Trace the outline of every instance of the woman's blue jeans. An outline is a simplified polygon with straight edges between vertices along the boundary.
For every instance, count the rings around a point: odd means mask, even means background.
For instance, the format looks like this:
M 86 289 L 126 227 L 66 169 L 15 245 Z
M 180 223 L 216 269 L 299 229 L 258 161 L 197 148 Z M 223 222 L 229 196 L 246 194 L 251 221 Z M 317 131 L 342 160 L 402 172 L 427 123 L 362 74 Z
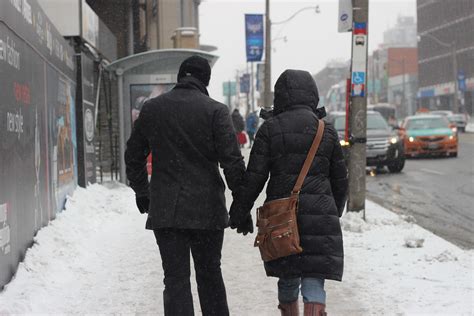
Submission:
M 278 298 L 281 303 L 289 303 L 293 302 L 297 300 L 299 296 L 300 287 L 301 285 L 301 293 L 303 297 L 303 303 L 318 303 L 325 304 L 326 300 L 326 293 L 324 289 L 324 279 L 316 278 L 292 278 L 288 279 L 280 278 L 278 282 Z

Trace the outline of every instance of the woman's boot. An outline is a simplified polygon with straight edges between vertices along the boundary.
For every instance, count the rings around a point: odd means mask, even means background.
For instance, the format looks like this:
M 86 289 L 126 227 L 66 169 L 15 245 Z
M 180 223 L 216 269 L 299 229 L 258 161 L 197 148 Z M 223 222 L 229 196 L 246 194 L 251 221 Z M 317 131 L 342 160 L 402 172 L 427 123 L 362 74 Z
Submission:
M 299 316 L 299 309 L 298 300 L 295 301 L 291 303 L 280 303 L 278 306 L 278 307 L 281 311 L 281 316 Z
M 305 303 L 304 306 L 304 316 L 326 316 L 327 314 L 325 311 L 325 306 L 324 304 L 316 303 Z

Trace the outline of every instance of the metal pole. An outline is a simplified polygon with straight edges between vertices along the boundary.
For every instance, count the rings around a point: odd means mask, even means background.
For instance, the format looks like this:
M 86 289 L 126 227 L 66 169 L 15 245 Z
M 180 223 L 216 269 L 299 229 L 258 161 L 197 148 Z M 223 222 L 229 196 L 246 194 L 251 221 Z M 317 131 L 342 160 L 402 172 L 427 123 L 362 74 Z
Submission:
M 116 72 L 118 79 L 118 100 L 119 122 L 119 157 L 120 165 L 119 163 L 120 171 L 120 182 L 126 183 L 126 173 L 124 157 L 125 149 L 125 137 L 124 128 L 125 130 L 124 121 L 124 114 L 123 91 L 123 72 L 120 68 Z
M 364 96 L 352 96 L 352 100 L 350 110 L 350 119 L 349 123 L 350 129 L 350 141 L 351 145 L 349 159 L 349 188 L 348 211 L 365 211 L 366 185 L 366 140 L 367 134 L 366 130 L 367 122 L 367 94 L 365 90 Z M 366 23 L 366 30 L 368 30 L 368 0 L 353 0 L 353 17 L 354 23 Z M 353 43 L 352 56 L 351 75 L 355 70 L 355 61 L 358 62 L 357 71 L 361 71 L 360 66 L 360 60 L 356 60 L 354 55 L 355 48 Z M 367 33 L 367 39 L 365 42 L 365 75 L 367 72 L 368 31 Z M 355 40 L 356 32 L 354 27 L 352 37 L 352 44 Z M 352 84 L 357 84 L 354 79 Z
M 455 86 L 454 96 L 453 111 L 456 113 L 460 112 L 459 111 L 459 104 L 458 95 L 459 91 L 458 80 L 457 75 L 458 77 L 458 66 L 456 52 L 457 54 L 456 43 L 457 42 L 453 42 L 452 49 L 453 68 L 454 88 Z
M 232 108 L 231 103 L 231 82 L 229 79 L 228 84 L 228 104 L 229 108 Z
M 263 107 L 270 110 L 272 104 L 271 95 L 271 31 L 270 8 L 270 0 L 266 0 L 265 26 L 265 67 L 264 72 L 265 70 L 264 91 L 264 102 Z
M 251 107 L 251 112 L 255 111 L 255 96 L 254 75 L 255 77 L 254 70 L 254 63 L 252 62 L 250 63 L 251 71 Z
M 405 60 L 403 57 L 402 62 L 402 99 L 403 117 L 407 116 L 407 108 L 406 99 L 407 101 L 406 95 L 406 91 L 405 70 Z

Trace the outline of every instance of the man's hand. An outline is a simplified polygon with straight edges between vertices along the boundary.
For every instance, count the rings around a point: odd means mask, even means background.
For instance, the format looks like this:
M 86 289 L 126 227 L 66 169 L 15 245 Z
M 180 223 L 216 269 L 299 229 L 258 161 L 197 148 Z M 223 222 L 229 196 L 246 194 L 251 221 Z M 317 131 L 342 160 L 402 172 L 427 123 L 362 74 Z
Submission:
M 234 218 L 232 217 L 230 218 L 229 223 L 231 229 L 237 229 L 237 233 L 240 233 L 244 235 L 244 236 L 248 234 L 248 233 L 252 234 L 254 231 L 253 222 L 251 214 L 249 214 L 240 222 L 236 222 Z
M 148 197 L 147 196 L 143 196 L 139 197 L 137 195 L 136 200 L 136 204 L 141 214 L 148 213 L 150 201 Z

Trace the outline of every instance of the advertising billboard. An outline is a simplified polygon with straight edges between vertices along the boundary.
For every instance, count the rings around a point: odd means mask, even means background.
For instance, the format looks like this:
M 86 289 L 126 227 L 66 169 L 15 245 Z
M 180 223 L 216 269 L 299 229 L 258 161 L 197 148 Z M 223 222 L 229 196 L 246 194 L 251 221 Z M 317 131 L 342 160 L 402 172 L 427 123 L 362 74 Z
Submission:
M 75 132 L 75 72 L 73 58 L 74 52 L 55 29 L 34 0 L 24 1 L 0 1 L 0 87 L 0 169 L 0 289 L 7 283 L 15 271 L 26 250 L 32 243 L 34 234 L 64 208 L 66 196 L 74 190 L 77 181 Z

